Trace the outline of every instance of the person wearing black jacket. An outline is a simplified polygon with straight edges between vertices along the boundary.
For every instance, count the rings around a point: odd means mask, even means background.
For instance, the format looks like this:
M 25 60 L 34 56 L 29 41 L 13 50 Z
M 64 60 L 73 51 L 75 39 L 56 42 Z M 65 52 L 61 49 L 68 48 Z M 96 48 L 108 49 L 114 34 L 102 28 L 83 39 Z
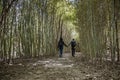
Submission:
M 76 42 L 73 38 L 72 40 L 69 44 L 68 46 L 71 45 L 72 56 L 75 57 L 75 50 Z
M 62 38 L 61 37 L 58 43 L 58 48 L 60 52 L 59 55 L 59 57 L 62 57 L 64 45 L 65 46 L 67 47 L 67 46 L 64 42 Z

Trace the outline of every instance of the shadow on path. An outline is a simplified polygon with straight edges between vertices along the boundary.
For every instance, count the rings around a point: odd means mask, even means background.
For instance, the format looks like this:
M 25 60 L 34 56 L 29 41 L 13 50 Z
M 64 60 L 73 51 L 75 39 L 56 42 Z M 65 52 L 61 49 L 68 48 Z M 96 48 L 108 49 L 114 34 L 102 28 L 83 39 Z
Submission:
M 99 74 L 98 72 L 93 72 L 89 71 L 89 67 L 86 66 L 80 62 L 80 64 L 76 64 L 78 63 L 74 61 L 76 60 L 74 59 L 78 58 L 82 54 L 77 52 L 76 55 L 76 57 L 72 57 L 70 53 L 64 53 L 63 57 L 61 58 L 57 57 L 44 59 L 42 60 L 37 60 L 37 61 L 22 65 L 24 64 L 20 63 L 22 64 L 17 64 L 20 66 L 14 67 L 17 69 L 12 70 L 13 76 L 12 74 L 11 79 L 5 79 L 5 78 L 2 80 L 100 80 L 96 78 L 100 75 Z

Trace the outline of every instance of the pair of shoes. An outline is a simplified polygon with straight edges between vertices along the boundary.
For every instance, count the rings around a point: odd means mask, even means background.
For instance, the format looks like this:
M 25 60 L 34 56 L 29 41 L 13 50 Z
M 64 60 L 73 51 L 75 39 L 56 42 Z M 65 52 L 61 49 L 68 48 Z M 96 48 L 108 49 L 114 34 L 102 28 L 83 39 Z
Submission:
M 59 57 L 62 57 L 62 55 L 59 55 Z
M 72 57 L 75 57 L 73 54 Z

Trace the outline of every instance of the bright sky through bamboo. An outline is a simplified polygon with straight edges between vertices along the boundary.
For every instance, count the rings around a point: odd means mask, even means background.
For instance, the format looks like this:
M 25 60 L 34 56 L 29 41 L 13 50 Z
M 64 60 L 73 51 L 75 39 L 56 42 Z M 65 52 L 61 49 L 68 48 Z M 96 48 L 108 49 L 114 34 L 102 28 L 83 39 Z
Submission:
M 76 38 L 78 38 L 78 34 L 74 29 L 71 34 L 72 38 L 78 39 Z

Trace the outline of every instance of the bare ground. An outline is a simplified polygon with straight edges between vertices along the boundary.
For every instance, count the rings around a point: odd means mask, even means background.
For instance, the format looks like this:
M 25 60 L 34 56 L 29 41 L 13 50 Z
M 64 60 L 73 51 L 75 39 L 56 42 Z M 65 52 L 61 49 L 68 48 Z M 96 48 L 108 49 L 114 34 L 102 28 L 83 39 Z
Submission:
M 8 65 L 4 67 L 1 67 L 0 74 L 0 80 L 120 80 L 120 66 L 114 66 L 110 67 L 107 65 L 101 65 L 96 67 L 96 66 L 89 64 L 85 63 L 87 62 L 82 62 L 80 58 L 81 54 L 82 53 L 76 53 L 76 57 L 71 57 L 71 54 L 69 53 L 64 53 L 63 57 L 62 58 L 56 57 L 51 57 L 43 59 L 25 59 L 23 62 L 23 60 L 20 62 L 13 65 L 12 64 L 8 66 Z

